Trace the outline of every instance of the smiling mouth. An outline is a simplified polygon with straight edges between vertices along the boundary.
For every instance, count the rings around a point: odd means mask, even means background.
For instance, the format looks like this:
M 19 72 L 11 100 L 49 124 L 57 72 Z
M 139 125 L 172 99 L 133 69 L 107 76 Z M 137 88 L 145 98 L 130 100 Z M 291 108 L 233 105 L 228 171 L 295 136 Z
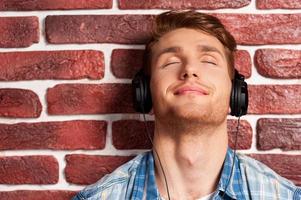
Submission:
M 177 90 L 174 94 L 175 95 L 184 95 L 189 94 L 202 95 L 202 96 L 210 94 L 208 92 L 202 89 L 201 88 L 188 86 L 189 87 L 185 86 L 187 87 L 183 87 Z
M 205 92 L 194 90 L 184 90 L 182 91 L 178 91 L 174 94 L 177 95 L 183 95 L 190 94 L 203 95 L 201 96 L 206 95 L 208 94 L 203 93 Z

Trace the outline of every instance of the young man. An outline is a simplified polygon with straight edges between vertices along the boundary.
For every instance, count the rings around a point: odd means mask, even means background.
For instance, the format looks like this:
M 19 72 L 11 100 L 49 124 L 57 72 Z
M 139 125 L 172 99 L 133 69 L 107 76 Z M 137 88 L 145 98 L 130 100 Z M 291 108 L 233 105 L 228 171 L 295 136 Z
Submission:
M 154 27 L 152 41 L 146 45 L 146 63 L 142 72 L 144 77 L 150 76 L 150 87 L 155 123 L 153 150 L 142 154 L 115 170 L 112 174 L 106 176 L 93 185 L 89 186 L 79 193 L 74 199 L 87 199 L 91 200 L 102 199 L 123 200 L 127 199 L 134 200 L 177 199 L 181 200 L 204 199 L 232 199 L 247 200 L 251 199 L 274 200 L 301 199 L 301 189 L 297 187 L 291 182 L 281 177 L 260 162 L 243 155 L 234 156 L 234 152 L 228 147 L 227 126 L 227 114 L 232 111 L 229 108 L 232 85 L 231 81 L 234 77 L 234 64 L 233 53 L 237 47 L 234 39 L 225 29 L 218 19 L 212 16 L 192 11 L 169 11 L 158 16 Z M 150 107 L 146 107 L 142 112 L 148 112 Z

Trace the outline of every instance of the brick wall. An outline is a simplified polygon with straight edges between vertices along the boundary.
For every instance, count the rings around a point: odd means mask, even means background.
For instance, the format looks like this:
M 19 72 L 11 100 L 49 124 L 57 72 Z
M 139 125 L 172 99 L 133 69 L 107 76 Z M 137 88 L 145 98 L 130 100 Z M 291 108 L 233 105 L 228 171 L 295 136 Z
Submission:
M 144 43 L 149 34 L 150 22 L 156 14 L 172 8 L 195 8 L 208 13 L 212 13 L 221 19 L 237 40 L 239 45 L 235 64 L 238 70 L 248 78 L 250 98 L 249 115 L 242 118 L 242 124 L 238 139 L 238 148 L 240 152 L 248 154 L 265 163 L 283 176 L 301 186 L 301 5 L 300 1 L 286 0 L 211 0 L 207 1 L 189 0 L 167 1 L 151 0 L 44 0 L 36 1 L 14 0 L 0 0 L 0 166 L 0 199 L 10 200 L 21 199 L 48 200 L 56 199 L 63 200 L 68 199 L 86 185 L 94 182 L 137 154 L 151 147 L 144 134 L 143 118 L 134 112 L 131 104 L 130 87 L 130 80 L 141 65 Z M 233 147 L 236 119 L 229 116 L 229 143 Z M 153 128 L 153 116 L 147 116 L 149 125 Z

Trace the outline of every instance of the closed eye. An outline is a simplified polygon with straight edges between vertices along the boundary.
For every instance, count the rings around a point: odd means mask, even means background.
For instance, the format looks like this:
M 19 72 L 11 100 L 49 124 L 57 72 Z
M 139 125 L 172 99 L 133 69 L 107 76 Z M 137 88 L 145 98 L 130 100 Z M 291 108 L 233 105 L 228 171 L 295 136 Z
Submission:
M 175 64 L 179 64 L 181 62 L 172 62 L 168 63 L 162 66 L 164 67 Z
M 206 63 L 214 65 L 218 65 L 214 62 L 208 61 L 202 61 L 202 63 Z

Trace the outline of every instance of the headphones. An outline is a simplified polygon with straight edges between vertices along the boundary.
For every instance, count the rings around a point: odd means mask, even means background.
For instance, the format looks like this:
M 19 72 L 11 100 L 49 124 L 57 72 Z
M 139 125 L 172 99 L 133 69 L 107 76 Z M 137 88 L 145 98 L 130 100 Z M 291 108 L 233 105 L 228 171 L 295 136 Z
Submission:
M 144 74 L 143 68 L 136 73 L 132 81 L 133 97 L 133 102 L 134 108 L 137 112 L 144 113 L 149 113 L 152 107 L 152 101 L 150 89 L 150 77 Z M 239 117 L 247 113 L 248 103 L 248 94 L 247 83 L 243 80 L 246 78 L 242 75 L 235 69 L 235 73 L 234 78 L 232 81 L 232 87 L 230 101 L 231 115 L 234 116 Z

